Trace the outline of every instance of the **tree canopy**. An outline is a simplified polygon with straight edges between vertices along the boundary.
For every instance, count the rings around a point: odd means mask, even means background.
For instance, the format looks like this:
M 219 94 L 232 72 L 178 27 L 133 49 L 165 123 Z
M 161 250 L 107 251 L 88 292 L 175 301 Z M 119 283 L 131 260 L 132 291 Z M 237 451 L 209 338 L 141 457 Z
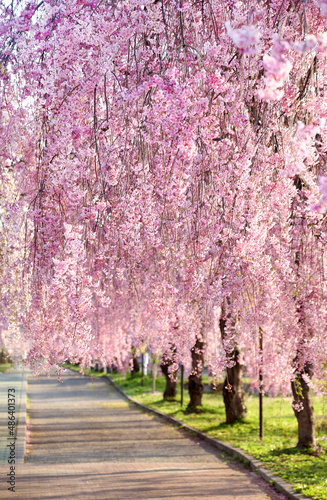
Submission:
M 173 361 L 172 372 L 179 362 L 189 363 L 189 353 L 200 337 L 206 345 L 205 360 L 215 374 L 233 363 L 236 346 L 251 376 L 256 378 L 263 359 L 265 391 L 289 390 L 289 383 L 309 365 L 319 382 L 326 372 L 327 331 L 326 284 L 326 168 L 327 100 L 325 86 L 327 63 L 326 2 L 321 0 L 202 1 L 170 0 L 48 0 L 2 2 L 0 32 L 1 66 L 0 148 L 1 170 L 1 317 L 3 342 L 27 350 L 29 361 L 36 371 L 71 358 L 85 365 L 96 359 L 122 367 L 129 363 L 132 349 L 146 348 Z M 218 328 L 221 317 L 226 321 L 223 338 Z M 265 339 L 263 353 L 259 346 L 260 330 Z

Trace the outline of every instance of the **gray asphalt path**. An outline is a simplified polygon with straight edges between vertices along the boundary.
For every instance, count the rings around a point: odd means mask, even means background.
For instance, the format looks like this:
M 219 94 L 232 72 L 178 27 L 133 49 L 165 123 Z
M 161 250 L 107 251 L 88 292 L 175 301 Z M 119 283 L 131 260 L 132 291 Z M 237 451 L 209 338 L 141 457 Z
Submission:
M 90 379 L 67 370 L 63 377 L 63 383 L 59 383 L 55 377 L 29 380 L 28 392 L 30 401 L 30 416 L 28 452 L 24 464 L 19 466 L 16 475 L 16 493 L 8 492 L 5 482 L 6 466 L 1 466 L 0 498 L 36 499 L 49 500 L 93 499 L 110 500 L 164 500 L 207 500 L 253 500 L 282 499 L 281 495 L 275 493 L 253 474 L 236 465 L 225 463 L 214 448 L 163 422 L 157 417 L 153 417 L 128 404 L 105 379 Z

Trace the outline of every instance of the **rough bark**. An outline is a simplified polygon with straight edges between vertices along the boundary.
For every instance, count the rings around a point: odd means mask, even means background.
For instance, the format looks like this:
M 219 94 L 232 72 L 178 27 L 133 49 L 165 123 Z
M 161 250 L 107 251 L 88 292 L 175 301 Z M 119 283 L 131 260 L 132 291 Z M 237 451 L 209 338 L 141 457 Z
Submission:
M 223 397 L 225 406 L 226 418 L 226 424 L 232 424 L 241 419 L 245 418 L 246 414 L 245 397 L 243 382 L 242 378 L 243 376 L 243 368 L 239 361 L 239 351 L 236 346 L 233 352 L 232 351 L 231 357 L 235 362 L 234 366 L 226 368 L 226 377 L 223 386 Z M 225 335 L 226 319 L 222 318 L 220 320 L 220 327 L 222 339 L 224 341 Z
M 8 354 L 2 349 L 0 352 L 0 364 L 10 363 L 11 361 L 11 360 Z
M 166 379 L 166 385 L 163 397 L 164 397 L 165 400 L 175 399 L 176 398 L 177 390 L 177 373 L 170 374 L 169 369 L 173 362 L 169 361 L 165 361 L 160 365 L 162 372 L 164 375 Z
M 191 411 L 195 410 L 197 407 L 202 406 L 202 396 L 204 387 L 203 385 L 202 378 L 204 358 L 204 342 L 198 338 L 194 346 L 191 351 L 192 359 L 192 370 L 189 376 L 188 381 L 188 388 L 190 399 L 188 410 Z
M 140 372 L 140 365 L 137 357 L 135 355 L 133 358 L 133 364 L 132 375 Z
M 315 419 L 313 406 L 309 387 L 300 374 L 292 383 L 292 391 L 295 405 L 296 404 L 304 407 L 299 411 L 293 409 L 298 423 L 298 440 L 297 447 L 302 448 L 312 447 L 315 446 Z M 304 371 L 305 375 L 311 376 L 311 371 L 308 366 Z
M 223 386 L 223 397 L 225 406 L 226 418 L 226 424 L 234 424 L 237 420 L 245 418 L 246 414 L 246 408 L 244 400 L 245 397 L 243 383 L 242 379 L 243 373 L 242 365 L 238 362 L 239 352 L 236 348 L 233 354 L 236 360 L 235 366 L 227 368 L 227 374 Z

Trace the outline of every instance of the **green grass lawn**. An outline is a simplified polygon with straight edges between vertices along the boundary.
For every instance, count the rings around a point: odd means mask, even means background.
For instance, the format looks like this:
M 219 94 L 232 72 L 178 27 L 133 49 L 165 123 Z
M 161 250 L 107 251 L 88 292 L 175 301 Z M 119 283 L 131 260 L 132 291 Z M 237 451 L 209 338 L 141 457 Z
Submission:
M 225 411 L 222 397 L 220 393 L 204 394 L 202 411 L 196 414 L 189 414 L 185 411 L 189 401 L 188 392 L 184 390 L 184 404 L 181 408 L 179 393 L 175 402 L 164 402 L 162 395 L 165 385 L 165 378 L 157 378 L 155 390 L 161 393 L 152 394 L 152 380 L 150 376 L 144 376 L 144 386 L 141 385 L 141 377 L 138 373 L 134 377 L 128 374 L 110 374 L 113 380 L 129 394 L 140 402 L 170 415 L 210 435 L 241 449 L 260 460 L 266 467 L 293 485 L 296 492 L 306 495 L 316 500 L 327 500 L 327 400 L 322 398 L 314 398 L 314 404 L 316 417 L 318 450 L 301 451 L 296 448 L 297 438 L 297 423 L 291 405 L 291 398 L 264 398 L 264 438 L 261 442 L 258 436 L 259 423 L 258 410 L 258 396 L 247 395 L 246 405 L 248 411 L 245 420 L 232 425 L 225 425 Z M 102 376 L 104 374 L 92 371 L 84 372 L 88 375 Z
M 10 364 L 12 363 L 1 363 L 0 366 L 0 373 L 6 372 L 6 371 L 10 369 L 12 365 Z

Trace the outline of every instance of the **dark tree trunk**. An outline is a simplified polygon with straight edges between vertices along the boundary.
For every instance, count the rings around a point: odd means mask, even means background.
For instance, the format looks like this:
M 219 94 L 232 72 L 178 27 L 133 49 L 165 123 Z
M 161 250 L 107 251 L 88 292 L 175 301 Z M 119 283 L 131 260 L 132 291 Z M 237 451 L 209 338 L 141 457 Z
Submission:
M 204 342 L 198 338 L 194 346 L 191 351 L 192 359 L 192 371 L 189 376 L 188 383 L 188 388 L 190 399 L 188 410 L 191 411 L 195 410 L 197 407 L 202 406 L 202 396 L 204 387 L 203 385 L 202 378 L 204 358 Z
M 177 390 L 177 373 L 169 373 L 169 368 L 172 364 L 172 362 L 170 361 L 166 361 L 160 365 L 162 371 L 166 379 L 166 385 L 163 397 L 164 397 L 165 400 L 175 399 L 176 398 Z
M 137 357 L 135 356 L 133 356 L 133 364 L 132 375 L 136 373 L 139 373 L 140 371 L 140 365 Z
M 245 396 L 242 378 L 243 373 L 242 366 L 238 361 L 239 352 L 236 348 L 233 354 L 236 361 L 235 365 L 233 367 L 227 368 L 227 374 L 223 386 L 223 397 L 225 406 L 226 418 L 226 424 L 234 424 L 237 420 L 245 418 L 246 414 L 246 408 L 244 400 Z
M 313 406 L 309 387 L 300 374 L 292 383 L 292 391 L 295 405 L 302 407 L 304 408 L 298 411 L 294 408 L 294 412 L 298 423 L 298 440 L 297 447 L 302 448 L 313 447 L 315 444 L 315 419 Z M 307 366 L 304 372 L 311 377 L 311 371 Z
M 243 376 L 243 367 L 239 362 L 239 352 L 236 346 L 234 350 L 229 357 L 235 361 L 234 366 L 226 368 L 226 377 L 223 386 L 223 397 L 225 406 L 226 418 L 226 424 L 234 424 L 237 420 L 245 418 L 246 414 L 245 397 L 243 382 L 242 378 Z M 220 327 L 222 340 L 226 339 L 225 338 L 226 319 L 222 318 L 220 320 Z

